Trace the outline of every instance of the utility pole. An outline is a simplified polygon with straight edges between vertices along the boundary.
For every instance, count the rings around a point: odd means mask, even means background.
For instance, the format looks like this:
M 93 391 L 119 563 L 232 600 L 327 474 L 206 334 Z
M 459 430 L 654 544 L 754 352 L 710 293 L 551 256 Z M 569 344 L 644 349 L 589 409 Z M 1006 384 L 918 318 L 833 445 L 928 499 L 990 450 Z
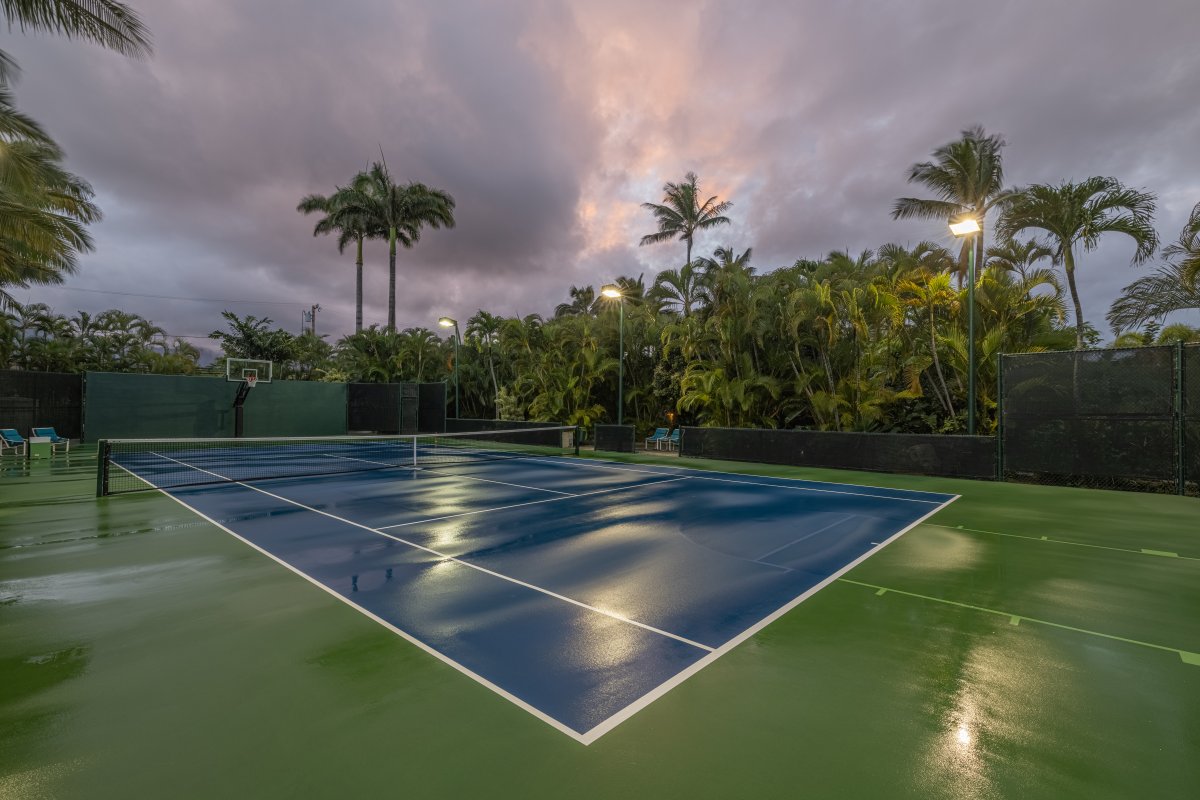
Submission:
M 302 320 L 300 334 L 303 335 L 309 328 L 311 316 L 311 312 L 307 310 L 302 310 Z
M 311 308 L 310 321 L 311 319 L 311 332 L 314 337 L 316 336 L 316 322 L 317 312 L 321 310 L 321 306 L 318 304 L 314 304 Z

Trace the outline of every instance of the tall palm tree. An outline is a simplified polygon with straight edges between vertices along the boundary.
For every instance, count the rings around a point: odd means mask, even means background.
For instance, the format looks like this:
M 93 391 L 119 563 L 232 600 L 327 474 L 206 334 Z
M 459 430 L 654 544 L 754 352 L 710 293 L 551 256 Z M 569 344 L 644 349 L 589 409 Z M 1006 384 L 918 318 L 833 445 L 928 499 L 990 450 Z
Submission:
M 934 160 L 915 164 L 909 169 L 908 182 L 923 185 L 933 193 L 933 198 L 899 198 L 894 205 L 892 215 L 894 219 L 923 218 L 949 221 L 965 215 L 975 218 L 980 226 L 980 232 L 973 237 L 976 254 L 976 263 L 982 266 L 984 257 L 985 218 L 988 213 L 1004 204 L 1012 193 L 1003 186 L 1004 175 L 1001 149 L 1007 144 L 1000 135 L 986 133 L 980 125 L 962 131 L 961 138 L 937 148 L 933 153 Z M 960 257 L 964 274 L 971 239 L 965 239 Z
M 351 241 L 356 245 L 356 314 L 355 333 L 362 331 L 363 313 L 363 241 L 368 238 L 382 238 L 387 235 L 383 229 L 371 226 L 371 218 L 357 211 L 348 203 L 352 195 L 348 189 L 339 186 L 332 195 L 326 196 L 312 194 L 304 197 L 298 205 L 297 210 L 302 213 L 321 213 L 325 215 L 314 225 L 313 236 L 338 233 L 337 247 L 340 255 Z
M 149 55 L 152 49 L 149 33 L 138 16 L 129 6 L 114 0 L 0 0 L 0 9 L 10 28 L 15 26 L 23 31 L 44 31 L 75 39 L 85 39 L 127 56 L 138 58 Z M 0 82 L 9 82 L 16 70 L 15 62 L 4 52 L 0 50 Z
M 1076 280 L 1076 248 L 1082 246 L 1085 253 L 1096 248 L 1102 235 L 1108 233 L 1122 233 L 1134 240 L 1136 248 L 1132 263 L 1143 263 L 1152 256 L 1158 245 L 1158 237 L 1153 225 L 1154 195 L 1125 187 L 1113 177 L 1092 177 L 1078 183 L 1064 182 L 1056 186 L 1040 184 L 1021 189 L 1010 201 L 1000 219 L 999 234 L 1007 239 L 1030 229 L 1043 231 L 1049 235 L 1055 261 L 1063 267 L 1074 306 L 1077 350 L 1084 347 L 1084 318 Z
M 643 203 L 642 207 L 652 212 L 659 229 L 654 233 L 643 236 L 639 244 L 643 246 L 678 239 L 686 242 L 686 264 L 690 264 L 694 235 L 699 231 L 730 223 L 729 218 L 723 215 L 733 206 L 731 201 L 719 201 L 715 195 L 701 202 L 697 174 L 688 171 L 682 183 L 666 183 L 663 188 L 663 204 Z
M 419 241 L 422 227 L 451 228 L 455 225 L 454 211 L 456 202 L 447 192 L 415 182 L 401 185 L 394 182 L 385 159 L 381 156 L 381 160 L 373 163 L 367 171 L 358 174 L 347 189 L 343 207 L 349 213 L 362 216 L 370 227 L 386 231 L 389 248 L 388 330 L 396 330 L 395 306 L 396 294 L 396 248 L 397 242 L 409 249 Z

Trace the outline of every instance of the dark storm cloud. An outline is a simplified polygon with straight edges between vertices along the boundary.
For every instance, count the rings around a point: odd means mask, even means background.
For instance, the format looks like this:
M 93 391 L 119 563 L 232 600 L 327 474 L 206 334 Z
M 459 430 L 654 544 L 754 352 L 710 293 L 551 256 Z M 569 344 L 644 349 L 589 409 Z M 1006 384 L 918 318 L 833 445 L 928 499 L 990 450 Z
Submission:
M 446 311 L 464 319 L 481 306 L 500 313 L 549 313 L 571 286 L 678 265 L 683 246 L 635 247 L 650 220 L 637 204 L 657 197 L 660 185 L 694 168 L 710 191 L 735 200 L 734 225 L 703 237 L 696 252 L 753 246 L 760 270 L 845 247 L 854 251 L 892 241 L 946 240 L 941 224 L 890 220 L 893 198 L 921 191 L 903 182 L 907 167 L 972 123 L 1007 135 L 1009 182 L 1052 181 L 1107 173 L 1160 195 L 1159 232 L 1170 241 L 1200 194 L 1200 61 L 1191 39 L 1200 16 L 1193 2 L 825 3 L 767 2 L 530 2 L 329 3 L 225 0 L 202 4 L 138 3 L 156 38 L 156 54 L 141 64 L 77 43 L 7 36 L 4 43 L 25 67 L 18 100 L 65 144 L 73 169 L 93 181 L 108 219 L 95 229 L 98 247 L 67 286 L 295 304 L 230 304 L 297 328 L 301 306 L 322 303 L 321 329 L 343 334 L 353 323 L 353 266 L 293 208 L 304 193 L 328 191 L 384 152 L 395 175 L 445 188 L 458 199 L 457 229 L 428 232 L 415 249 L 399 253 L 401 325 L 426 325 Z M 63 311 L 119 305 L 146 314 L 176 333 L 207 333 L 223 306 L 40 289 L 30 295 Z M 1116 240 L 1085 260 L 1085 310 L 1097 324 L 1118 289 L 1141 273 L 1127 264 L 1131 248 Z M 374 242 L 367 249 L 367 322 L 385 317 L 386 253 Z

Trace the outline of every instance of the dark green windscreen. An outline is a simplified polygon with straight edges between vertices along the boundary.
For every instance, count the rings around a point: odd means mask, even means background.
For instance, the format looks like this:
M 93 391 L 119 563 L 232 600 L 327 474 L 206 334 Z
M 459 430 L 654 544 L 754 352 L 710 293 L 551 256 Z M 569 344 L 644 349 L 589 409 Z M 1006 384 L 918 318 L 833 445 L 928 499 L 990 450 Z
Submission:
M 269 384 L 261 384 L 250 392 L 245 404 L 245 436 L 308 436 L 345 435 L 347 431 L 347 384 L 306 381 L 276 381 Z
M 84 393 L 84 438 L 89 441 L 110 438 L 232 437 L 234 432 L 234 400 L 238 385 L 216 377 L 171 376 L 89 372 L 86 377 Z M 251 391 L 244 405 L 244 432 L 246 436 L 306 436 L 341 435 L 346 433 L 347 390 L 345 384 L 295 381 L 278 381 L 260 385 Z
M 237 386 L 221 378 L 88 372 L 85 378 L 84 395 L 84 438 L 88 441 L 111 438 L 216 437 L 233 436 L 233 401 Z

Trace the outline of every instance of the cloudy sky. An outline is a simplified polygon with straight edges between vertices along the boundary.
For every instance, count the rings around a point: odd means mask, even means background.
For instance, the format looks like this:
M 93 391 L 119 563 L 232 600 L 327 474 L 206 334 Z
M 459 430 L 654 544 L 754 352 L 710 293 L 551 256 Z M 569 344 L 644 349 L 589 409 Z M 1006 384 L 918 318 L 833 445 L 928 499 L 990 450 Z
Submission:
M 313 220 L 294 211 L 305 193 L 330 191 L 384 152 L 395 175 L 447 189 L 458 201 L 456 230 L 428 232 L 417 247 L 399 255 L 398 324 L 432 326 L 439 315 L 550 313 L 572 285 L 601 284 L 620 274 L 652 274 L 682 261 L 682 244 L 637 247 L 652 222 L 639 203 L 660 198 L 662 184 L 694 169 L 706 191 L 734 201 L 733 224 L 697 241 L 697 250 L 754 247 L 754 265 L 764 271 L 833 250 L 947 239 L 940 223 L 891 221 L 892 201 L 915 190 L 904 182 L 908 166 L 974 123 L 1005 136 L 1008 179 L 1013 185 L 1106 174 L 1157 193 L 1163 241 L 1173 240 L 1200 194 L 1200 5 L 1193 0 L 1048 0 L 883 2 L 555 0 L 206 0 L 202 3 L 131 0 L 154 34 L 155 54 L 141 63 L 83 44 L 4 31 L 0 45 L 20 60 L 18 102 L 62 142 L 73 170 L 92 182 L 106 217 L 94 230 L 97 246 L 66 285 L 17 294 L 23 300 L 48 302 L 61 313 L 119 307 L 146 315 L 176 335 L 204 335 L 219 325 L 222 308 L 265 316 L 298 331 L 303 307 L 320 302 L 319 331 L 337 336 L 353 330 L 353 255 L 339 256 L 332 239 L 311 237 Z M 1149 268 L 1129 267 L 1132 245 L 1115 239 L 1081 263 L 1085 313 L 1103 329 L 1103 314 L 1119 289 Z M 372 243 L 366 253 L 366 323 L 386 321 L 386 244 Z

